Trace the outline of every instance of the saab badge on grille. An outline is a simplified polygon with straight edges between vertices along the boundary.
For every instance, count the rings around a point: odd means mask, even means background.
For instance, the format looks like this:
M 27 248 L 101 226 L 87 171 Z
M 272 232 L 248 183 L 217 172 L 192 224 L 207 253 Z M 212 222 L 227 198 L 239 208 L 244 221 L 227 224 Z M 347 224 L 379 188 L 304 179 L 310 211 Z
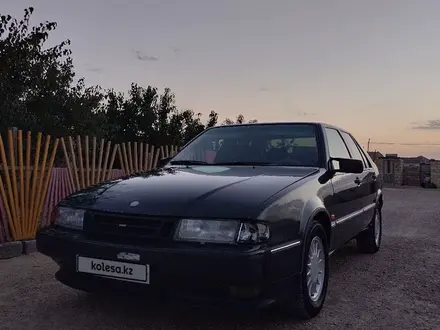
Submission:
M 121 260 L 138 261 L 140 261 L 140 255 L 138 254 L 125 252 L 121 252 L 117 254 L 117 258 Z
M 139 205 L 141 203 L 138 201 L 134 201 L 130 203 L 130 207 L 135 207 Z

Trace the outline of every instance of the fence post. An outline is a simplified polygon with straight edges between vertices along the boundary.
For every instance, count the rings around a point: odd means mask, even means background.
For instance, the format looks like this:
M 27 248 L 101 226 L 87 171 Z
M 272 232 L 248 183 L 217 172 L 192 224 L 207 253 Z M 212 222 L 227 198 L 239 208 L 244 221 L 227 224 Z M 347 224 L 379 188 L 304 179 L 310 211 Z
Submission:
M 8 129 L 12 131 L 13 139 L 14 156 L 15 164 L 18 164 L 18 154 L 17 150 L 18 146 L 18 128 L 16 127 L 11 127 Z

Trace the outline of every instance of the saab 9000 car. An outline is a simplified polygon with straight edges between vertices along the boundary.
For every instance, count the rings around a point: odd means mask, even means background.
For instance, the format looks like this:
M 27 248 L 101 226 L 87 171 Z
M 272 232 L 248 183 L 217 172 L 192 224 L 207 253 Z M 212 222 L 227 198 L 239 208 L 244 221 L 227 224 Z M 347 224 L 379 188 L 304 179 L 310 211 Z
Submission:
M 329 255 L 355 237 L 360 252 L 377 253 L 381 243 L 382 181 L 376 165 L 351 134 L 334 126 L 318 123 L 271 123 L 222 126 L 207 129 L 188 143 L 172 158 L 163 160 L 158 169 L 110 181 L 76 192 L 59 203 L 52 226 L 38 232 L 37 247 L 40 252 L 51 257 L 60 267 L 55 277 L 65 285 L 89 292 L 104 290 L 145 291 L 146 297 L 178 297 L 191 300 L 257 308 L 275 304 L 304 318 L 311 318 L 319 313 L 326 297 L 329 275 Z

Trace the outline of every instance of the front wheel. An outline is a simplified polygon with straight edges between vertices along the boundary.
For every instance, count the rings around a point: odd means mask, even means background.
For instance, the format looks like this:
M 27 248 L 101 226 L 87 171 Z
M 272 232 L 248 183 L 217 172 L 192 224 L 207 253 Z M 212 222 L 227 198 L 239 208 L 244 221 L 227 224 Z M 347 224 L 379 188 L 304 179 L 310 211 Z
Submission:
M 303 255 L 303 270 L 300 279 L 296 285 L 297 291 L 286 304 L 289 312 L 303 319 L 309 319 L 314 317 L 319 314 L 323 306 L 327 292 L 329 273 L 328 241 L 326 233 L 322 225 L 314 220 L 305 239 L 305 243 Z

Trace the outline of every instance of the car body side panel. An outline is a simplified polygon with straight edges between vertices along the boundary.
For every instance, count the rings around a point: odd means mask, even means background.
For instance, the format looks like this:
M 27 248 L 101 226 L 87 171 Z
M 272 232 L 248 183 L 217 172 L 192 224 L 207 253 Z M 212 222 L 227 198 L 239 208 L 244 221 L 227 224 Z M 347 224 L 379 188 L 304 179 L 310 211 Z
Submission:
M 377 166 L 371 158 L 368 153 L 364 151 L 354 137 L 352 137 L 359 150 L 367 163 L 367 167 L 364 172 L 366 174 L 363 179 L 361 184 L 361 188 L 364 200 L 363 201 L 364 208 L 363 227 L 367 227 L 370 223 L 374 215 L 375 209 L 376 204 L 377 204 L 382 193 L 382 178 Z
M 364 152 L 356 140 L 352 137 L 356 145 L 365 158 L 371 163 L 371 167 L 367 166 L 362 173 L 354 174 L 348 174 L 338 173 L 333 176 L 332 181 L 335 192 L 334 196 L 335 200 L 331 207 L 334 209 L 329 209 L 330 214 L 335 217 L 334 229 L 335 237 L 334 241 L 335 248 L 339 248 L 365 228 L 371 221 L 374 211 L 374 203 L 377 198 L 377 178 L 379 174 L 377 167 L 366 152 Z M 337 127 L 332 127 L 341 133 L 345 133 L 351 136 L 351 134 Z M 330 155 L 327 147 L 326 150 L 326 159 L 330 160 Z M 324 134 L 324 138 L 327 146 L 327 136 Z M 347 149 L 349 149 L 344 139 L 341 134 Z M 348 150 L 351 157 L 351 150 Z
M 271 226 L 286 224 L 282 226 L 286 228 L 288 223 L 294 224 L 290 227 L 295 231 L 291 233 L 283 233 L 284 237 L 276 237 L 274 243 L 280 243 L 282 238 L 286 240 L 287 236 L 290 240 L 302 240 L 310 220 L 317 210 L 321 210 L 325 211 L 333 202 L 332 196 L 333 194 L 333 189 L 330 181 L 324 184 L 318 183 L 318 177 L 326 171 L 322 169 L 319 173 L 302 180 L 296 183 L 284 190 L 276 194 L 266 201 L 266 205 L 257 217 L 257 220 L 270 222 Z
M 355 175 L 351 174 L 338 174 L 331 179 L 332 186 L 334 190 L 334 194 L 332 197 L 332 203 L 329 203 L 327 210 L 334 219 L 335 225 L 335 229 L 333 243 L 333 248 L 338 248 L 351 238 L 355 234 L 358 229 L 360 221 L 360 213 L 357 212 L 362 208 L 359 203 L 357 187 L 355 183 Z
M 374 212 L 374 208 L 376 201 L 377 190 L 376 183 L 376 177 L 373 169 L 369 168 L 370 169 L 365 169 L 362 178 L 359 188 L 362 198 L 362 205 L 364 208 L 363 216 L 362 217 L 361 230 L 369 225 L 373 216 Z

